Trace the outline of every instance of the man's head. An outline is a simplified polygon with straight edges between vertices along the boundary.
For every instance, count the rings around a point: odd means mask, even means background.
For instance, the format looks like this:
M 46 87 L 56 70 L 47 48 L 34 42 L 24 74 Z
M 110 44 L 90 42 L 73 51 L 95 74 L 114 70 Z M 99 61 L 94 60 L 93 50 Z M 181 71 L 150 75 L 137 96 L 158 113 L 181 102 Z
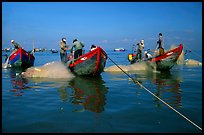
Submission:
M 65 42 L 66 42 L 66 38 L 62 38 L 62 41 Z
M 14 40 L 11 40 L 11 43 L 14 43 Z

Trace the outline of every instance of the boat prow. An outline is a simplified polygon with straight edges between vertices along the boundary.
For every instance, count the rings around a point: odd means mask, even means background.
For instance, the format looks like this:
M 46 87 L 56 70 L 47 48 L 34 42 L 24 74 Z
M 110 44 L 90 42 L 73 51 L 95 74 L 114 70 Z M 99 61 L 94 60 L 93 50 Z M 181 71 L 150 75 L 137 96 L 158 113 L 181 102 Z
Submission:
M 20 47 L 19 49 L 12 53 L 10 57 L 9 58 L 9 64 L 13 67 L 17 67 L 26 68 L 30 67 L 34 65 L 35 58 L 34 55 L 31 54 L 26 51 L 22 48 Z
M 171 69 L 176 63 L 176 61 L 177 61 L 179 57 L 182 52 L 183 48 L 183 46 L 181 43 L 178 47 L 166 52 L 165 53 L 150 60 L 150 62 L 152 62 L 156 63 L 156 70 L 162 71 L 166 71 Z

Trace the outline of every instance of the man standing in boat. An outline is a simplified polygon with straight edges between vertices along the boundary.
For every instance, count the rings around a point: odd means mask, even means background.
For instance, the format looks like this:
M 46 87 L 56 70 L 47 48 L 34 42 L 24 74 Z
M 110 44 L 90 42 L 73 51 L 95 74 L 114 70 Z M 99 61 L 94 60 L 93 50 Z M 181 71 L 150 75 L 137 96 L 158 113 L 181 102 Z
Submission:
M 73 42 L 73 44 L 70 50 L 71 53 L 73 53 L 73 48 L 75 48 L 74 53 L 74 59 L 76 59 L 82 55 L 83 53 L 82 54 L 83 50 L 84 44 L 76 39 L 74 39 Z
M 60 56 L 61 62 L 66 63 L 67 61 L 67 54 L 66 49 L 67 51 L 68 47 L 66 44 L 66 38 L 62 38 L 61 42 L 60 43 Z
M 20 48 L 21 47 L 18 43 L 13 40 L 11 40 L 11 42 L 14 46 L 14 50 L 16 50 Z
M 136 60 L 139 60 L 137 59 L 141 60 L 142 58 L 142 51 L 144 48 L 144 40 L 142 40 L 138 43 L 137 44 L 138 46 L 136 54 Z
M 157 42 L 157 49 L 159 49 L 159 55 L 165 54 L 164 53 L 164 41 L 163 40 L 162 33 L 159 33 L 159 40 Z

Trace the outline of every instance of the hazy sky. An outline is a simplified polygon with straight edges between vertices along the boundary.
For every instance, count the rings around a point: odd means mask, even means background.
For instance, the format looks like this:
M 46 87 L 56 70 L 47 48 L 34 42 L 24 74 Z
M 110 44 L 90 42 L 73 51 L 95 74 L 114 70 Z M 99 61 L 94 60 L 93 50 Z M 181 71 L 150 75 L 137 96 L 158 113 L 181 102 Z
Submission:
M 202 2 L 2 2 L 2 48 L 7 47 L 13 47 L 9 40 L 13 39 L 26 49 L 32 48 L 33 40 L 35 43 L 35 47 L 42 47 L 59 49 L 59 43 L 62 37 L 66 37 L 68 44 L 71 44 L 74 38 L 81 40 L 85 45 L 88 50 L 91 44 L 96 44 L 101 46 L 105 49 L 112 49 L 120 47 L 123 47 L 127 49 L 131 49 L 132 45 L 143 39 L 145 40 L 145 48 L 155 49 L 156 43 L 158 39 L 158 34 L 161 32 L 164 38 L 165 47 L 169 48 L 172 44 L 177 45 L 182 43 L 193 49 L 198 50 L 202 48 Z

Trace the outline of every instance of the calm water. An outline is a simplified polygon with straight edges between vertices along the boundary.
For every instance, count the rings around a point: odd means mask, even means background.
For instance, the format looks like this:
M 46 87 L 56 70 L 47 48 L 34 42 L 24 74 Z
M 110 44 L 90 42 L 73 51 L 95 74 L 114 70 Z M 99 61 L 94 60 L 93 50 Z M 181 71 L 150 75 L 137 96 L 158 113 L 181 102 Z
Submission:
M 160 101 L 155 98 L 143 88 L 136 84 L 122 72 L 118 73 L 103 72 L 98 78 L 76 77 L 73 79 L 53 79 L 43 78 L 23 79 L 17 75 L 22 71 L 14 69 L 2 69 L 2 132 L 7 133 L 29 132 L 30 133 L 65 133 L 70 132 L 85 133 L 89 132 L 91 133 L 108 132 L 127 133 L 131 132 L 138 133 L 202 133 L 199 129 L 179 115 Z M 130 76 L 139 81 L 145 87 L 159 97 L 196 124 L 202 128 L 202 67 L 175 66 L 169 73 L 159 73 L 143 71 L 131 72 Z M 52 61 L 59 61 L 59 53 L 53 54 L 50 52 L 35 52 L 35 66 L 40 66 Z M 132 51 L 121 52 L 106 51 L 110 58 L 120 65 L 128 65 L 127 54 Z M 109 60 L 107 60 L 106 68 L 110 66 L 115 65 Z

